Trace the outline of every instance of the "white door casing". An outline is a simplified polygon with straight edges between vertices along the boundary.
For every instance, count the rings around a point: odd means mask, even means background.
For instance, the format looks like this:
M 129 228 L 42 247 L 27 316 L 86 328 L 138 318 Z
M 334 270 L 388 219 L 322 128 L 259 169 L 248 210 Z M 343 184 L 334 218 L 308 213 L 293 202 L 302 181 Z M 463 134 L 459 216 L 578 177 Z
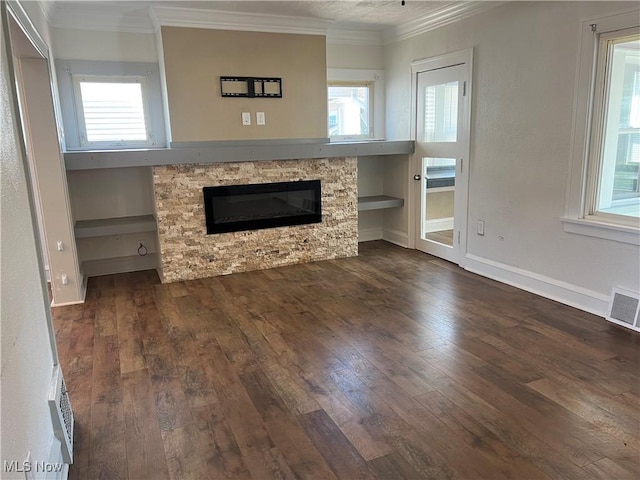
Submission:
M 470 138 L 472 59 L 474 50 L 470 49 L 423 60 L 412 62 L 412 137 L 416 143 L 415 152 L 411 160 L 409 174 L 414 180 L 410 180 L 409 197 L 410 216 L 409 229 L 409 246 L 463 266 L 467 243 L 469 160 Z M 433 187 L 434 177 L 442 175 L 450 177 L 455 174 L 455 186 Z M 447 217 L 441 218 L 445 213 L 434 214 L 434 206 L 451 202 L 454 198 L 454 205 Z M 440 230 L 452 230 L 449 240 L 442 240 L 442 234 L 435 234 Z M 429 167 L 431 187 L 427 189 L 427 167 Z M 427 205 L 429 205 L 429 217 L 427 217 Z

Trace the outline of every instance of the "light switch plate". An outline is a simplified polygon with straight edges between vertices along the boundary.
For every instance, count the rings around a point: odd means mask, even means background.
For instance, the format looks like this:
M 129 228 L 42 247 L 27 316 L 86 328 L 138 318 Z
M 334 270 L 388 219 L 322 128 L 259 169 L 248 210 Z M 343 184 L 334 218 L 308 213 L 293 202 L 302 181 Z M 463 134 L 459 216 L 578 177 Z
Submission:
M 247 126 L 251 125 L 251 116 L 250 112 L 242 112 L 242 124 L 243 126 Z
M 259 125 L 266 125 L 266 121 L 265 114 L 264 112 L 256 112 L 256 124 Z

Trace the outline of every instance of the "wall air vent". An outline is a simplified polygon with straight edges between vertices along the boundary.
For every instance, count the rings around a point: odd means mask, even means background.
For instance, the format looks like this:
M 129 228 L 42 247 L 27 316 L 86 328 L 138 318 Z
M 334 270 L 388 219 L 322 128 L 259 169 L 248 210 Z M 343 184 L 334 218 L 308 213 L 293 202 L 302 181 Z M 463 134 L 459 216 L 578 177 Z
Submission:
M 73 463 L 73 439 L 74 419 L 68 394 L 60 366 L 56 365 L 54 367 L 48 401 L 51 413 L 55 436 L 61 442 L 62 456 L 65 463 L 69 464 Z
M 615 287 L 612 291 L 611 299 L 608 313 L 606 319 L 611 322 L 640 332 L 640 296 L 637 292 L 633 292 Z

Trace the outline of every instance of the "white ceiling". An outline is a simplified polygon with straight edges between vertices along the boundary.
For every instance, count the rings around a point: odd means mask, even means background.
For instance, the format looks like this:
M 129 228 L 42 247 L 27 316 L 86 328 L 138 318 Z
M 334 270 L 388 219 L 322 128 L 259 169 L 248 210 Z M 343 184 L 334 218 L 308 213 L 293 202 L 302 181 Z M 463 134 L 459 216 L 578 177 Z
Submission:
M 301 30 L 320 30 L 336 32 L 364 32 L 396 38 L 405 37 L 458 20 L 503 3 L 487 1 L 441 1 L 407 0 L 403 6 L 401 0 L 305 0 L 291 1 L 269 0 L 253 1 L 245 0 L 223 1 L 214 0 L 200 1 L 156 0 L 116 1 L 57 0 L 41 2 L 42 7 L 53 27 L 152 32 L 158 24 L 198 26 L 218 28 L 224 23 L 243 26 L 263 24 L 265 30 L 276 27 L 280 23 L 293 33 L 298 24 Z
M 325 19 L 332 21 L 334 26 L 356 26 L 379 30 L 405 23 L 419 17 L 425 16 L 444 7 L 463 2 L 443 1 L 406 1 L 404 6 L 397 0 L 390 1 L 386 0 L 363 1 L 353 0 L 338 0 L 322 1 L 318 0 L 284 1 L 274 0 L 252 1 L 154 1 L 154 4 L 187 8 L 211 9 L 221 11 L 264 14 Z

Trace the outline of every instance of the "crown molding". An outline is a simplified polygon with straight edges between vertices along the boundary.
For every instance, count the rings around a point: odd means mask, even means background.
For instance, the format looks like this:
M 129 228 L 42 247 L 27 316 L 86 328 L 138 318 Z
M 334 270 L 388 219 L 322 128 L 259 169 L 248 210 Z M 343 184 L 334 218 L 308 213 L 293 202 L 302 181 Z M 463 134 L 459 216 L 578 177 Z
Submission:
M 491 1 L 479 1 L 477 2 L 459 2 L 447 5 L 434 11 L 427 15 L 410 21 L 395 27 L 389 28 L 382 32 L 382 40 L 384 45 L 407 39 L 450 24 L 475 15 L 485 12 L 505 3 L 504 1 L 495 2 Z
M 382 32 L 378 30 L 373 30 L 355 29 L 344 27 L 330 27 L 327 33 L 327 43 L 332 44 L 364 45 L 367 46 L 382 46 Z
M 154 5 L 151 9 L 152 19 L 156 28 L 163 26 L 170 26 L 245 31 L 316 35 L 325 35 L 333 20 L 325 19 L 264 14 L 255 14 L 240 12 L 216 11 L 216 10 L 158 6 Z

